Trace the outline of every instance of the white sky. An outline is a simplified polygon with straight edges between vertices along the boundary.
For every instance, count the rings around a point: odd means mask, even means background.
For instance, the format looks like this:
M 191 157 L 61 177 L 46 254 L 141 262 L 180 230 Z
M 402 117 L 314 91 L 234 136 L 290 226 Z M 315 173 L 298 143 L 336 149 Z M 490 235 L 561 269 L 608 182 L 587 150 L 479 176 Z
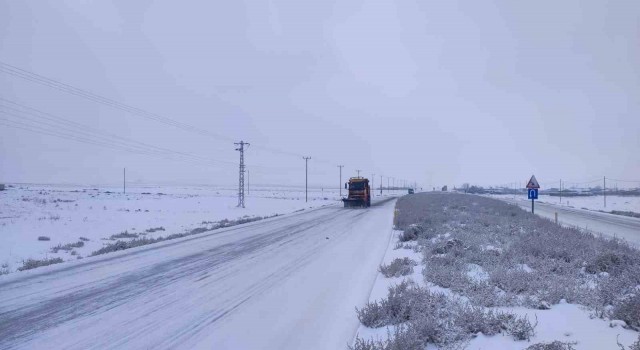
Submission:
M 304 155 L 309 155 L 309 177 L 311 185 L 338 186 L 338 164 L 345 164 L 343 179 L 361 168 L 366 176 L 381 174 L 433 186 L 470 184 L 491 185 L 524 182 L 534 173 L 541 183 L 562 179 L 579 182 L 603 177 L 638 180 L 640 176 L 640 1 L 352 1 L 86 1 L 0 1 L 0 61 L 225 137 L 218 139 L 180 130 L 4 73 L 0 69 L 0 97 L 114 134 L 177 151 L 228 162 L 213 166 L 155 158 L 44 135 L 0 125 L 0 182 L 118 183 L 124 166 L 131 180 L 154 183 L 236 184 L 238 155 L 230 141 L 242 139 L 253 143 L 246 155 L 252 183 L 304 185 Z M 7 116 L 0 106 L 0 119 L 21 120 L 21 116 Z M 295 156 L 266 151 L 263 147 L 292 152 Z

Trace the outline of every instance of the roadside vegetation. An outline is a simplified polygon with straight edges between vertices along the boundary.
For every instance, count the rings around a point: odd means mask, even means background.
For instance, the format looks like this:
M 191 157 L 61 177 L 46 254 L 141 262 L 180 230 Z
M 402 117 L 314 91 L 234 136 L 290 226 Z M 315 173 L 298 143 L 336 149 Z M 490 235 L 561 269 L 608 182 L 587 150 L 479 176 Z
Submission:
M 255 217 L 245 217 L 234 220 L 225 219 L 216 222 L 206 221 L 201 223 L 209 226 L 200 227 L 181 233 L 171 234 L 166 236 L 150 237 L 139 237 L 139 234 L 124 232 L 111 236 L 112 240 L 118 239 L 116 242 L 107 244 L 101 248 L 91 253 L 91 256 L 100 255 L 112 252 L 119 251 L 160 242 L 175 239 L 181 238 L 206 232 L 256 221 L 278 216 L 278 214 L 270 216 L 264 217 L 259 216 Z M 158 227 L 146 230 L 143 234 L 159 231 L 165 231 L 164 227 Z M 122 238 L 134 238 L 130 240 L 122 240 Z
M 19 271 L 23 271 L 32 269 L 44 266 L 52 265 L 53 264 L 62 263 L 63 261 L 62 259 L 58 257 L 59 258 L 47 258 L 40 260 L 33 259 L 29 259 L 23 262 L 23 266 L 18 268 L 17 270 Z
M 430 292 L 428 288 L 403 282 L 390 289 L 386 299 L 366 305 L 357 311 L 360 321 L 368 327 L 394 326 L 388 341 L 369 341 L 358 338 L 352 349 L 422 349 L 429 343 L 442 347 L 459 346 L 479 332 L 488 335 L 500 333 L 511 335 L 515 340 L 528 340 L 535 332 L 536 320 L 524 319 L 508 313 L 490 311 L 500 307 L 521 307 L 544 310 L 563 302 L 586 306 L 594 317 L 621 321 L 624 327 L 640 331 L 640 253 L 621 240 L 597 237 L 577 229 L 561 227 L 504 202 L 480 196 L 435 193 L 406 196 L 398 200 L 397 228 L 404 229 L 395 248 L 403 247 L 409 242 L 414 242 L 414 250 L 422 253 L 424 267 L 423 274 L 426 283 L 448 289 L 447 295 Z M 389 265 L 379 267 L 385 276 L 401 276 L 411 263 L 398 259 Z M 529 349 L 572 349 L 573 344 L 558 342 L 531 345 Z
M 610 212 L 612 214 L 624 216 L 627 216 L 636 218 L 640 218 L 640 213 L 638 213 L 631 211 L 624 211 L 614 210 Z

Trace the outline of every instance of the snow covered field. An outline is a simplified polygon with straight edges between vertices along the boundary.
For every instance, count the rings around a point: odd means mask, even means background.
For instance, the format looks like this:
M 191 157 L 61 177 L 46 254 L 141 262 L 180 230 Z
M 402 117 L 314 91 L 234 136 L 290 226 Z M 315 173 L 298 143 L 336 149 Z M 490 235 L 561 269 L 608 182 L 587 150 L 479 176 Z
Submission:
M 304 188 L 264 187 L 252 188 L 246 198 L 246 208 L 237 208 L 237 189 L 199 186 L 140 186 L 127 188 L 127 194 L 122 194 L 122 188 L 79 186 L 24 185 L 17 184 L 0 193 L 0 265 L 5 270 L 14 271 L 21 266 L 24 260 L 60 257 L 64 260 L 78 259 L 102 247 L 106 243 L 115 242 L 109 237 L 127 232 L 118 238 L 126 240 L 135 237 L 155 237 L 184 232 L 225 219 L 234 220 L 245 217 L 268 216 L 288 213 L 307 208 L 336 204 L 339 199 L 338 190 L 309 189 L 309 202 L 305 203 Z M 81 247 L 53 252 L 52 247 L 74 244 Z
M 606 207 L 604 207 L 604 200 L 603 196 L 575 197 L 562 197 L 562 203 L 559 197 L 544 195 L 540 195 L 538 201 L 554 205 L 571 207 L 578 209 L 584 209 L 609 212 L 614 210 L 619 211 L 630 211 L 640 213 L 640 197 L 624 196 L 607 196 L 606 201 Z M 527 200 L 525 196 L 501 195 L 486 195 L 489 197 L 501 199 L 518 199 Z

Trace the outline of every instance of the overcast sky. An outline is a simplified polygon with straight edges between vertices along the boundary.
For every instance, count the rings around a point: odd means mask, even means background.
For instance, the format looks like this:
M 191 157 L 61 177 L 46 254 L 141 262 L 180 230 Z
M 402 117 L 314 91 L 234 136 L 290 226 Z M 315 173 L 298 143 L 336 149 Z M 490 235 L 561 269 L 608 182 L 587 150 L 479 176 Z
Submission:
M 109 184 L 119 182 L 125 166 L 131 180 L 149 183 L 196 183 L 227 186 L 236 183 L 238 154 L 231 141 L 242 139 L 251 143 L 246 156 L 252 183 L 304 185 L 304 155 L 309 155 L 309 178 L 312 185 L 338 186 L 338 164 L 345 164 L 343 177 L 352 176 L 358 168 L 367 176 L 393 176 L 427 186 L 458 185 L 464 182 L 485 185 L 523 183 L 534 173 L 547 188 L 560 178 L 577 182 L 606 177 L 637 180 L 640 176 L 640 1 L 356 1 L 238 1 L 0 1 L 0 63 L 8 64 L 194 127 L 201 132 L 191 132 L 140 117 L 0 71 L 0 155 L 0 182 Z M 12 101 L 113 135 L 219 162 L 184 161 L 134 154 L 118 149 L 79 142 L 7 126 L 20 125 L 61 134 L 57 124 L 42 124 L 42 119 L 7 108 Z

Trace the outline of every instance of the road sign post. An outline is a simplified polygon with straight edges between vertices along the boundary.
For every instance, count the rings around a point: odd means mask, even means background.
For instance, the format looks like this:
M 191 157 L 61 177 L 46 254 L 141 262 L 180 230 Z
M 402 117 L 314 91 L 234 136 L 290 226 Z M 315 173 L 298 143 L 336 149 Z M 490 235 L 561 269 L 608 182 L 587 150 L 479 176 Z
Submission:
M 528 189 L 528 199 L 531 199 L 532 207 L 532 213 L 534 213 L 534 200 L 538 199 L 538 189 Z
M 538 197 L 538 190 L 540 187 L 538 182 L 534 175 L 533 174 L 531 178 L 528 182 L 526 186 L 527 189 L 528 199 L 531 199 L 531 212 L 534 213 L 534 201 L 539 198 Z

